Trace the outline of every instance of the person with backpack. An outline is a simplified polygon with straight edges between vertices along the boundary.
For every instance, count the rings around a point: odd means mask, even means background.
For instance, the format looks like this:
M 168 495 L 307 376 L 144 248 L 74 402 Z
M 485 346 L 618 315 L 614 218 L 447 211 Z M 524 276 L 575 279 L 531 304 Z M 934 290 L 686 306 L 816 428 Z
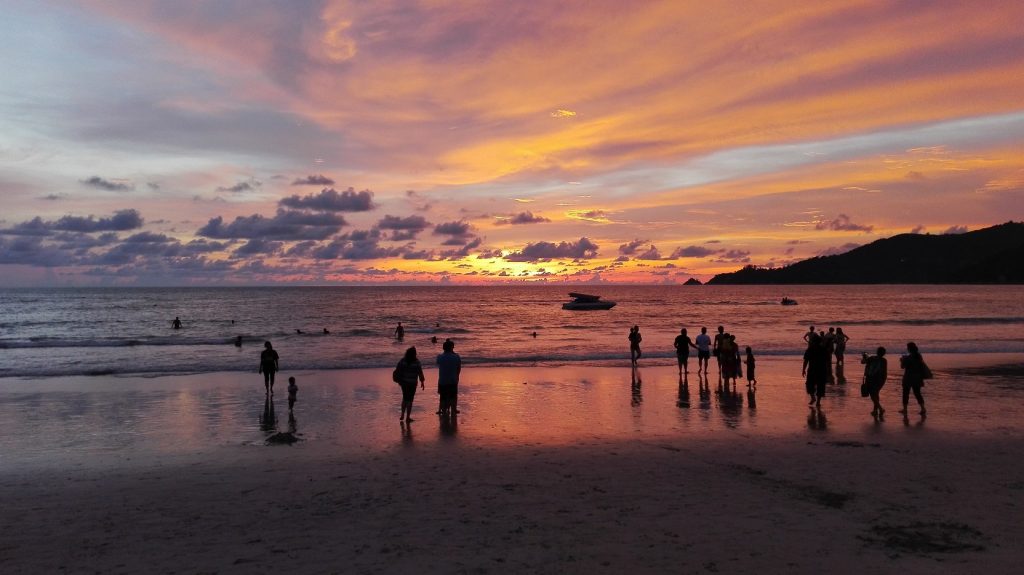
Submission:
M 863 353 L 861 363 L 865 365 L 864 374 L 864 390 L 873 402 L 872 416 L 879 418 L 885 413 L 885 409 L 880 405 L 880 391 L 886 382 L 887 376 L 887 361 L 885 357 L 886 349 L 882 346 L 878 347 L 874 356 L 868 356 L 866 351 Z
M 416 384 L 418 379 L 421 389 L 425 387 L 425 378 L 420 361 L 417 358 L 416 347 L 411 347 L 406 350 L 403 358 L 399 361 L 393 373 L 393 380 L 401 386 L 402 392 L 402 399 L 400 421 L 412 422 L 411 409 L 416 391 Z
M 904 371 L 902 382 L 902 409 L 900 413 L 906 415 L 908 411 L 909 396 L 912 391 L 920 407 L 920 415 L 925 416 L 926 412 L 924 400 L 921 389 L 925 382 L 924 380 L 932 378 L 932 373 L 926 364 L 915 342 L 908 342 L 906 346 L 908 353 L 900 357 L 900 363 Z

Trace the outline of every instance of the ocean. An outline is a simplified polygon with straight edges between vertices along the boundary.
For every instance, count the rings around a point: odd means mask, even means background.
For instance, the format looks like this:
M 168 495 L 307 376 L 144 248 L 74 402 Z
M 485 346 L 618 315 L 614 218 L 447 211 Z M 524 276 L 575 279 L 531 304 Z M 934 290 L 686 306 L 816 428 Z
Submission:
M 885 345 L 891 354 L 903 351 L 906 341 L 915 341 L 924 353 L 1024 353 L 1024 299 L 1019 286 L 590 286 L 582 287 L 521 285 L 477 287 L 325 287 L 0 289 L 0 377 L 34 377 L 112 374 L 185 374 L 256 370 L 264 341 L 270 341 L 280 355 L 282 371 L 392 367 L 408 346 L 417 346 L 421 357 L 432 358 L 445 338 L 452 338 L 465 364 L 496 366 L 550 366 L 579 363 L 616 365 L 629 363 L 628 330 L 633 324 L 641 326 L 645 363 L 674 363 L 673 339 L 685 327 L 693 339 L 705 325 L 712 334 L 719 324 L 735 336 L 740 347 L 751 346 L 757 355 L 799 355 L 804 348 L 803 335 L 811 324 L 820 329 L 840 326 L 849 337 L 849 356 Z M 597 294 L 618 304 L 608 311 L 568 311 L 560 309 L 572 289 Z M 399 321 L 405 329 L 404 341 L 396 341 L 392 334 Z M 782 296 L 798 300 L 799 306 L 781 306 Z M 180 317 L 184 327 L 172 330 L 173 318 Z M 242 335 L 242 346 L 233 344 Z

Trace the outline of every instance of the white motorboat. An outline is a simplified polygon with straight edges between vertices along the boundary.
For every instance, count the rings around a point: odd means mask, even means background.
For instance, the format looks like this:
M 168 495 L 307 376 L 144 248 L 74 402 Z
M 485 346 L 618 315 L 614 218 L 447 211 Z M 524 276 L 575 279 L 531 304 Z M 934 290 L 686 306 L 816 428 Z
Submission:
M 569 296 L 573 298 L 573 301 L 563 303 L 562 309 L 569 310 L 605 310 L 610 309 L 616 305 L 616 302 L 608 301 L 601 301 L 599 296 L 574 292 L 570 292 Z

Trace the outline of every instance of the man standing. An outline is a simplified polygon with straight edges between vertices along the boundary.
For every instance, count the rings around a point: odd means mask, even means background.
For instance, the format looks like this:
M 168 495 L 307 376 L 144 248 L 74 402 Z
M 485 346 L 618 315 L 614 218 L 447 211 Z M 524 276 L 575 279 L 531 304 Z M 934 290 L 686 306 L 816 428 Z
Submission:
M 701 327 L 701 334 L 697 336 L 695 341 L 698 352 L 698 373 L 703 366 L 703 372 L 707 375 L 708 366 L 710 355 L 711 339 L 707 334 L 707 327 Z
M 454 342 L 447 338 L 443 344 L 443 353 L 438 355 L 436 361 L 438 368 L 438 378 L 439 412 L 442 416 L 447 417 L 459 413 L 457 406 L 457 398 L 459 377 L 461 372 L 461 357 L 454 352 Z
M 712 353 L 716 358 L 718 365 L 719 375 L 721 378 L 722 372 L 722 360 L 721 356 L 722 350 L 722 345 L 724 341 L 725 334 L 724 331 L 724 327 L 720 325 L 717 329 L 717 332 L 714 338 Z

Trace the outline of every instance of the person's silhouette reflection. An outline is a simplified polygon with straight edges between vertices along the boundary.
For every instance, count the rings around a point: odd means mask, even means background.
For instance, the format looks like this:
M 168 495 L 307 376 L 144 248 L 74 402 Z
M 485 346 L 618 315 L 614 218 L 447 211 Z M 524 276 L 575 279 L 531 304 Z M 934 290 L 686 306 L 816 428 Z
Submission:
M 701 372 L 698 372 L 699 397 L 700 403 L 700 407 L 703 409 L 710 409 L 710 404 L 711 394 L 708 375 L 707 374 L 701 375 Z
M 412 425 L 400 425 L 401 432 L 402 444 L 405 447 L 412 447 L 414 443 Z
M 756 384 L 747 387 L 747 395 L 748 409 L 753 412 L 756 408 Z
M 293 411 L 289 411 L 288 422 L 288 430 L 293 436 L 297 436 L 297 421 Z
M 453 413 L 447 416 L 443 416 L 439 418 L 440 422 L 440 433 L 442 437 L 453 438 L 457 435 L 458 429 L 458 416 Z
M 642 380 L 638 369 L 634 363 L 634 365 L 631 370 L 631 406 L 639 406 L 642 402 Z
M 825 413 L 820 407 L 810 407 L 807 423 L 810 429 L 822 431 L 827 430 L 827 421 Z
M 271 394 L 266 394 L 264 408 L 259 418 L 260 429 L 263 431 L 276 431 L 277 419 L 274 410 L 274 405 Z
M 844 373 L 844 363 L 837 363 L 834 368 L 835 374 L 836 384 L 846 384 L 846 379 Z
M 677 406 L 686 409 L 690 408 L 690 394 L 687 381 L 683 379 L 679 382 L 678 393 L 678 397 Z

